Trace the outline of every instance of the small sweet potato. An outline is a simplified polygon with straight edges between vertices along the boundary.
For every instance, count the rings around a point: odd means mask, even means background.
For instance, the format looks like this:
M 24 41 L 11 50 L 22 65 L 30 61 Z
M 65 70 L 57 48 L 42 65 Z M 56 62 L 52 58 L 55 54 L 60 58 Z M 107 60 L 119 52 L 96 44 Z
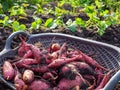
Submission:
M 21 79 L 22 77 L 21 73 L 17 70 L 16 69 L 16 74 L 14 80 L 14 84 L 17 90 L 27 90 L 27 86 L 23 80 Z
M 3 75 L 6 80 L 10 80 L 14 78 L 15 74 L 15 71 L 10 62 L 6 61 L 5 61 L 3 65 Z
M 59 50 L 60 49 L 60 45 L 57 43 L 53 43 L 51 47 L 51 48 L 53 52 Z
M 24 77 L 22 77 L 24 82 L 27 83 L 31 83 L 34 79 L 34 72 L 32 70 L 28 70 L 28 69 L 24 71 L 23 76 Z

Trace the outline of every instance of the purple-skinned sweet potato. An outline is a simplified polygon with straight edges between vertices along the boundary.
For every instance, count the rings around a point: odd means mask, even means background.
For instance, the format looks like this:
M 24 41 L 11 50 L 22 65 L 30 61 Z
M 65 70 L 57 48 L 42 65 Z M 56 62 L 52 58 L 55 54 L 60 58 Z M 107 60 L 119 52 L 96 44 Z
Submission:
M 44 81 L 40 80 L 34 80 L 30 85 L 28 90 L 48 90 L 50 87 L 50 85 Z
M 14 78 L 15 74 L 15 70 L 14 69 L 9 61 L 5 61 L 3 65 L 3 75 L 6 80 L 10 80 Z
M 18 70 L 17 68 L 16 70 L 16 74 L 14 80 L 14 84 L 17 90 L 27 90 L 27 86 L 28 87 L 22 79 L 22 75 L 21 74 Z
M 82 79 L 78 76 L 75 76 L 77 77 L 73 80 L 71 80 L 64 78 L 62 78 L 58 84 L 58 86 L 57 87 L 61 90 L 70 90 L 72 88 L 76 86 L 81 86 L 83 83 Z

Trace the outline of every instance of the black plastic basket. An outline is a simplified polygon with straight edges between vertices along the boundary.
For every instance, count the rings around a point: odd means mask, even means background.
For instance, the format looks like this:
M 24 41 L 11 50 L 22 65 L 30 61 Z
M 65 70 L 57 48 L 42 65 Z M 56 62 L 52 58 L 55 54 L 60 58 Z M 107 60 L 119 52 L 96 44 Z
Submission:
M 33 44 L 37 42 L 40 42 L 44 45 L 42 46 L 46 46 L 50 44 L 51 41 L 51 39 L 52 41 L 55 36 L 55 40 L 54 41 L 59 43 L 61 44 L 65 42 L 67 42 L 68 45 L 72 45 L 76 47 L 80 50 L 87 54 L 90 54 L 88 53 L 93 52 L 97 54 L 96 56 L 95 54 L 95 60 L 99 63 L 106 68 L 111 69 L 117 69 L 112 73 L 111 78 L 107 84 L 105 86 L 103 90 L 112 90 L 118 82 L 120 79 L 120 70 L 119 72 L 120 66 L 120 48 L 117 47 L 109 44 L 104 43 L 91 40 L 78 37 L 64 34 L 56 33 L 47 33 L 37 34 L 31 35 L 24 32 L 16 32 L 12 34 L 11 34 L 7 40 L 6 43 L 4 50 L 0 53 L 0 65 L 1 67 L 5 59 L 16 55 L 17 55 L 17 48 L 15 49 L 11 49 L 11 43 L 14 37 L 18 35 L 19 34 L 27 35 L 28 36 L 28 40 L 27 43 L 29 43 Z M 10 87 L 11 88 L 15 90 L 15 89 L 14 85 L 10 82 L 5 80 L 2 75 L 2 72 L 0 75 L 0 81 L 4 83 Z

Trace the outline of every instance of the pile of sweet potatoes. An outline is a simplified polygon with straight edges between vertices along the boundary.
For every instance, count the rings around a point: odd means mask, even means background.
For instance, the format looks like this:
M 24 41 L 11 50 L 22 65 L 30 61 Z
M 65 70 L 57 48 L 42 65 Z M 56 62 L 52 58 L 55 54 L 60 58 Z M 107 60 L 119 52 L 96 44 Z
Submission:
M 18 55 L 15 59 L 11 60 L 5 60 L 3 64 L 3 78 L 7 80 L 14 84 L 17 90 L 99 90 L 103 88 L 106 84 L 108 81 L 110 77 L 111 71 L 105 68 L 98 63 L 91 57 L 85 54 L 81 51 L 72 46 L 68 46 L 67 43 L 63 43 L 61 46 L 59 43 L 52 43 L 46 47 L 40 46 L 41 47 L 37 47 L 36 45 L 26 43 L 21 37 L 21 43 L 18 50 Z

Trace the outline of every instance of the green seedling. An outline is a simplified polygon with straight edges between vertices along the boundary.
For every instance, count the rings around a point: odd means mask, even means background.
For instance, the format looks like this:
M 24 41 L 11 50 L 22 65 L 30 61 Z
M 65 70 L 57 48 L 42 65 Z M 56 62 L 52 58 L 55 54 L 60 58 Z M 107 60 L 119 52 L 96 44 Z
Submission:
M 70 18 L 66 23 L 66 24 L 68 28 L 69 29 L 73 32 L 75 32 L 77 28 L 77 26 L 76 21 L 72 21 Z
M 5 26 L 9 27 L 10 27 L 10 26 L 13 21 L 8 18 L 10 17 L 6 16 L 5 15 L 4 20 L 0 20 L 0 24 L 1 23 L 3 27 L 7 27 Z
M 13 32 L 14 32 L 22 30 L 22 31 L 25 30 L 26 30 L 26 26 L 23 24 L 21 24 L 17 21 L 15 21 L 13 22 L 11 28 L 12 26 Z
M 35 29 L 39 29 L 39 28 L 41 25 L 42 24 L 42 20 L 39 18 L 35 16 L 33 16 L 33 17 L 35 21 L 33 22 L 32 23 L 30 29 L 30 30 Z
M 16 5 L 18 6 L 14 6 L 8 11 L 10 12 L 10 16 L 16 16 L 17 14 L 17 16 L 21 15 L 26 16 L 26 13 L 24 7 L 22 6 Z

